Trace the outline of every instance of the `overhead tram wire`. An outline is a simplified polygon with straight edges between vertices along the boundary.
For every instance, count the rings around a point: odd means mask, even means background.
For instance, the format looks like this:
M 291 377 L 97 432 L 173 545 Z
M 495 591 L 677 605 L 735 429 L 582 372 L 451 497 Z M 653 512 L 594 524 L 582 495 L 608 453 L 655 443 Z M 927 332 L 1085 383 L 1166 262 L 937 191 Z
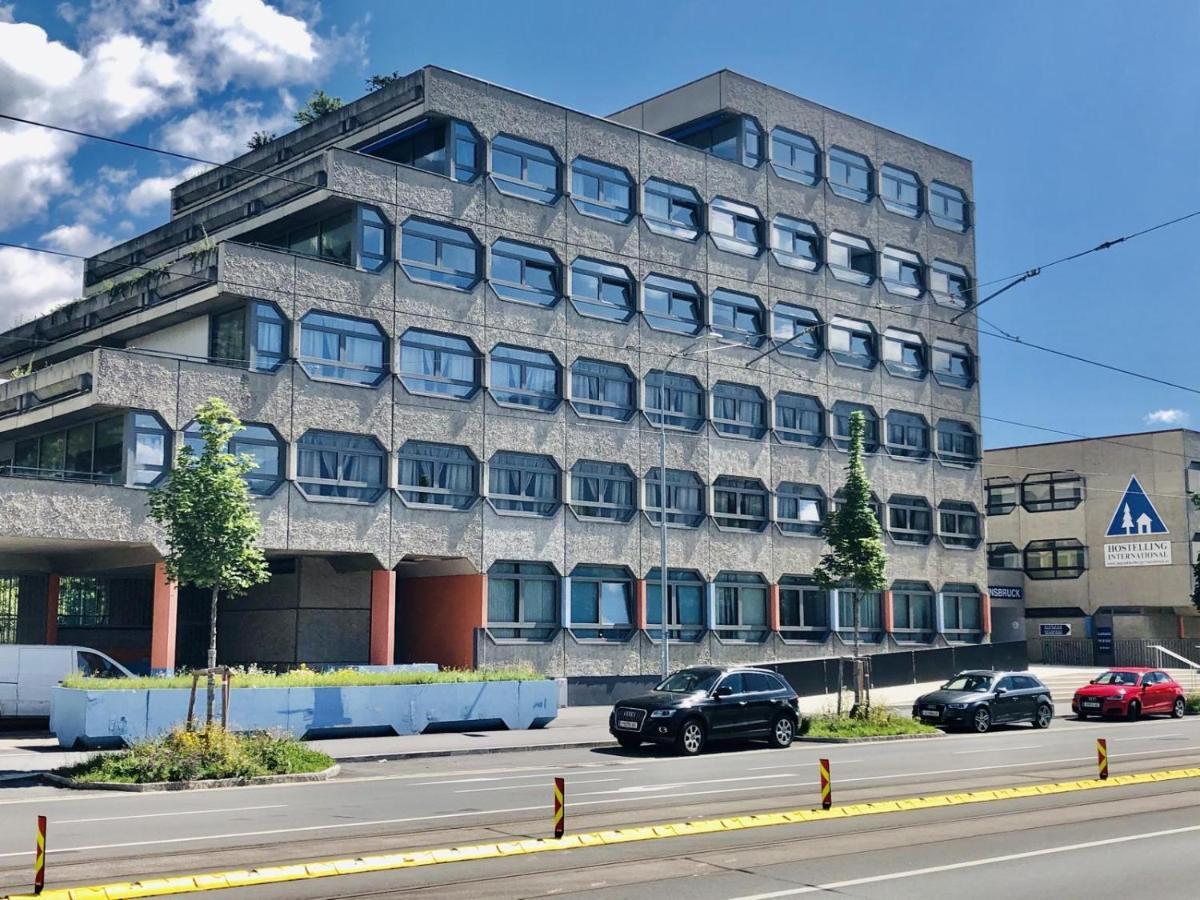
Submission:
M 258 178 L 269 178 L 309 189 L 316 188 L 311 183 L 274 172 L 266 172 L 228 162 L 219 162 L 150 145 L 52 124 L 0 112 L 0 119 L 60 132 L 87 139 L 109 143 L 131 149 L 163 155 L 182 160 L 243 173 Z M 1044 270 L 1112 247 L 1116 245 L 1199 216 L 1200 209 L 1123 236 L 1105 241 L 1093 247 L 1067 255 L 1016 274 L 973 284 L 962 295 L 978 294 L 979 288 L 1006 281 L 1012 282 L 982 300 L 974 303 L 949 319 L 951 324 L 1013 287 L 1039 274 Z M 328 187 L 321 188 L 330 194 L 361 202 L 378 203 L 378 198 Z M 623 259 L 640 259 L 633 255 L 580 244 L 581 249 L 608 252 Z M 529 238 L 544 239 L 544 235 L 512 228 L 512 233 Z M 413 206 L 409 207 L 419 214 L 441 216 L 443 212 Z M 731 276 L 730 280 L 758 287 L 756 282 Z M 1016 341 L 1013 337 L 995 334 L 990 336 Z M 873 308 L 883 308 L 883 304 L 859 304 Z M 822 299 L 841 299 L 828 297 Z

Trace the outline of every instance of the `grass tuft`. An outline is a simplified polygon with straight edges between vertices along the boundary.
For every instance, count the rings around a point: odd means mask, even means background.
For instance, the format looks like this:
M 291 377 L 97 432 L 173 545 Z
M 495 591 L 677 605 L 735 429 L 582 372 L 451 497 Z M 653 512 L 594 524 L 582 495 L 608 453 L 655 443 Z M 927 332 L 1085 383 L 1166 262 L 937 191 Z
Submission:
M 934 733 L 939 730 L 883 706 L 872 706 L 862 716 L 838 715 L 830 710 L 805 719 L 801 731 L 802 736 L 814 738 L 854 738 Z
M 80 763 L 55 770 L 55 774 L 85 782 L 158 783 L 234 778 L 242 780 L 260 776 L 320 772 L 334 765 L 331 757 L 290 737 L 261 733 L 231 733 L 214 724 L 199 727 L 194 732 L 178 728 L 159 738 L 139 742 L 127 750 L 94 756 Z
M 1185 701 L 1186 705 L 1186 712 L 1189 714 L 1200 714 L 1200 692 L 1194 692 L 1186 695 Z
M 301 667 L 280 673 L 261 671 L 256 669 L 234 670 L 231 686 L 238 688 L 329 687 L 438 684 L 523 680 L 544 680 L 546 676 L 535 671 L 531 666 L 519 665 L 501 668 L 469 670 L 449 669 L 434 672 L 414 671 L 386 672 L 366 672 L 350 669 L 319 671 Z M 144 676 L 129 678 L 94 678 L 75 673 L 62 681 L 64 687 L 94 690 L 191 689 L 192 674 L 184 673 L 166 677 Z M 205 684 L 202 675 L 200 688 Z

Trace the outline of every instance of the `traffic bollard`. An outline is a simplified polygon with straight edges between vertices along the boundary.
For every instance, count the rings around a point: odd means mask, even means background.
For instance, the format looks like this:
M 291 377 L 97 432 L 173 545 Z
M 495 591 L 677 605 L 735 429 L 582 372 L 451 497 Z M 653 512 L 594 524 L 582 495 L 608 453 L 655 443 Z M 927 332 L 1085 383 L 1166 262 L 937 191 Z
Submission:
M 554 836 L 557 840 L 563 837 L 565 828 L 565 779 L 557 776 L 554 780 Z
M 47 817 L 40 814 L 37 818 L 37 833 L 35 863 L 35 872 L 33 889 L 34 895 L 41 895 L 45 882 L 45 851 L 47 824 Z
M 1109 776 L 1109 767 L 1107 745 L 1106 739 L 1101 738 L 1097 740 L 1097 747 L 1099 778 L 1102 780 L 1107 780 Z
M 829 810 L 832 804 L 831 793 L 831 783 L 830 764 L 828 759 L 820 758 L 819 763 L 820 777 L 821 803 L 822 809 Z

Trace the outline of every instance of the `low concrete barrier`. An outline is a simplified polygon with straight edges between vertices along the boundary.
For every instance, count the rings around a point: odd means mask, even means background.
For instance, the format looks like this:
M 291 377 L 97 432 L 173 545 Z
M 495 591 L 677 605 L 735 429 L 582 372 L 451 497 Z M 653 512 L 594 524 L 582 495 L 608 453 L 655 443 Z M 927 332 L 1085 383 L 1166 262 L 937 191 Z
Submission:
M 365 729 L 390 729 L 399 736 L 431 730 L 461 730 L 499 723 L 510 729 L 540 728 L 558 716 L 560 686 L 553 680 L 539 681 L 501 681 L 414 685 L 380 685 L 339 687 L 233 688 L 230 701 L 229 728 L 236 731 L 270 730 L 289 733 L 299 738 L 314 732 L 332 732 Z M 57 687 L 52 692 L 50 726 L 62 747 L 94 748 L 124 744 L 163 733 L 185 721 L 190 691 L 183 689 L 92 690 Z M 203 689 L 198 693 L 197 706 L 203 716 Z

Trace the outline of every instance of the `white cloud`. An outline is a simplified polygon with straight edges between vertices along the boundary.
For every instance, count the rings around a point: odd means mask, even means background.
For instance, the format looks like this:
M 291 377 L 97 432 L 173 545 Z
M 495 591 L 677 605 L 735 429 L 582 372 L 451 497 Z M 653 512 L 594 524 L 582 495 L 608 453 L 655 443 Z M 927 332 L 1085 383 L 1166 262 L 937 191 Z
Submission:
M 0 250 L 0 284 L 5 285 L 4 305 L 0 312 L 0 328 L 8 328 L 20 322 L 29 320 L 58 304 L 75 299 L 80 295 L 83 265 L 82 261 L 52 256 L 3 246 Z
M 153 211 L 161 204 L 165 207 L 169 202 L 171 190 L 182 181 L 208 170 L 211 167 L 201 164 L 194 164 L 178 172 L 161 176 L 154 176 L 143 179 L 131 188 L 125 196 L 125 206 L 134 215 L 144 215 Z M 169 213 L 169 208 L 164 208 L 163 213 Z
M 247 152 L 247 142 L 255 132 L 264 131 L 277 134 L 290 130 L 295 124 L 290 111 L 295 102 L 285 92 L 281 92 L 280 109 L 274 113 L 265 113 L 261 102 L 235 99 L 216 109 L 200 109 L 182 118 L 170 121 L 161 128 L 160 144 L 167 149 L 191 156 L 223 162 Z
M 5 22 L 5 23 L 14 21 L 14 5 L 11 3 L 0 3 L 0 22 Z
M 40 239 L 41 243 L 57 250 L 78 255 L 89 256 L 114 245 L 115 241 L 110 235 L 94 232 L 88 224 L 78 222 L 72 225 L 61 225 L 42 235 Z
M 303 20 L 284 14 L 261 0 L 201 0 L 192 13 L 195 50 L 211 57 L 213 73 L 221 85 L 233 79 L 244 79 L 263 85 L 275 85 L 295 80 L 311 78 L 321 58 L 319 41 Z
M 1149 425 L 1181 425 L 1186 424 L 1189 419 L 1188 413 L 1183 410 L 1176 408 L 1165 408 L 1152 411 L 1144 417 L 1145 423 Z

